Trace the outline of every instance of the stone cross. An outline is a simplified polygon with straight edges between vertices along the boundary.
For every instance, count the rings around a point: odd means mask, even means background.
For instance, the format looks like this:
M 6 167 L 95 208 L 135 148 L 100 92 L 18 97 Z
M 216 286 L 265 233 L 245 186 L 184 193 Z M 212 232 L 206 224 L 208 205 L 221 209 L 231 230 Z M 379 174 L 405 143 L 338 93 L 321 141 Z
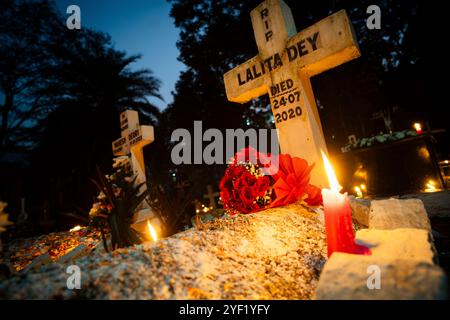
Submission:
M 120 114 L 121 137 L 112 143 L 113 153 L 116 156 L 126 156 L 131 155 L 131 167 L 134 175 L 137 175 L 136 183 L 139 184 L 146 181 L 144 157 L 143 156 L 143 147 L 153 142 L 154 140 L 154 130 L 152 126 L 140 125 L 139 120 L 138 112 L 133 110 L 126 110 Z M 155 218 L 145 199 L 138 209 L 135 219 L 138 229 L 144 229 L 146 220 Z M 147 189 L 146 185 L 144 184 L 139 191 L 142 192 Z
M 282 0 L 267 0 L 251 11 L 251 18 L 259 54 L 223 75 L 227 97 L 230 101 L 243 103 L 267 93 L 269 94 L 273 114 L 278 134 L 281 152 L 306 159 L 310 164 L 315 163 L 315 167 L 312 172 L 311 183 L 321 187 L 329 186 L 321 156 L 321 150 L 327 152 L 321 124 L 310 81 L 310 77 L 361 56 L 351 24 L 344 9 L 297 33 L 291 10 Z
M 216 197 L 220 195 L 218 192 L 213 192 L 213 189 L 211 185 L 207 185 L 207 194 L 204 195 L 205 200 L 206 199 L 209 199 L 210 203 L 210 207 L 211 205 L 215 210 L 217 207 L 216 203 L 215 198 Z

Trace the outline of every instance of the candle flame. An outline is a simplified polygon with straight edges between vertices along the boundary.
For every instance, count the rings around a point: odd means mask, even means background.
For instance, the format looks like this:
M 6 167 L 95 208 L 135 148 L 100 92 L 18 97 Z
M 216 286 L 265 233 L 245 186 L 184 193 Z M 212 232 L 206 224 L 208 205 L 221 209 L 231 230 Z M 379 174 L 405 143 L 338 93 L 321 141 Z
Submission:
M 339 192 L 342 188 L 339 183 L 332 167 L 327 157 L 323 151 L 321 151 L 325 169 L 326 171 L 330 186 L 330 189 L 334 191 Z
M 156 242 L 158 238 L 157 235 L 156 231 L 150 222 L 147 219 L 147 227 L 150 235 L 153 240 L 154 241 Z

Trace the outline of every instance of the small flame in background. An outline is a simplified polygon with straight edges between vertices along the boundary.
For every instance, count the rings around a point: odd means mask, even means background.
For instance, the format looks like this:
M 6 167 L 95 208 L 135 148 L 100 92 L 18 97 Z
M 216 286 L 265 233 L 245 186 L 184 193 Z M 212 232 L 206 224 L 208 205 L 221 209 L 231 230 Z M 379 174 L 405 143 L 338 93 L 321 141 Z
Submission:
M 418 134 L 422 133 L 422 127 L 420 123 L 417 122 L 413 124 L 414 128 Z
M 431 180 L 428 180 L 426 184 L 426 188 L 425 191 L 428 192 L 433 192 L 437 191 L 436 185 L 435 181 L 430 179 Z
M 339 183 L 332 167 L 331 164 L 323 151 L 321 151 L 325 169 L 326 171 L 330 186 L 330 189 L 335 191 L 339 193 L 342 188 Z
M 68 231 L 72 232 L 75 232 L 81 230 L 82 228 L 82 227 L 78 225 L 73 228 Z
M 357 198 L 362 198 L 363 196 L 362 190 L 361 190 L 360 186 L 355 186 L 354 189 L 356 193 Z
M 354 188 L 355 194 L 356 192 L 356 197 L 359 198 L 363 198 L 364 196 L 365 191 L 366 193 L 366 185 L 363 183 L 358 186 L 357 184 Z
M 147 227 L 150 235 L 154 242 L 156 242 L 158 239 L 156 231 L 150 222 L 147 219 Z

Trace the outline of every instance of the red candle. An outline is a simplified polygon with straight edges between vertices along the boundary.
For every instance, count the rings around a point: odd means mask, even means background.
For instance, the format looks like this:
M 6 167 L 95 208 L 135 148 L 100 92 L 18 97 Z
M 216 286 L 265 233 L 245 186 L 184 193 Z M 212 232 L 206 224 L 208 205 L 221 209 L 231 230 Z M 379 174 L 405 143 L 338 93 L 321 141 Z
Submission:
M 347 193 L 343 194 L 340 193 L 341 187 L 338 182 L 331 165 L 323 151 L 322 156 L 330 185 L 330 189 L 322 188 L 322 192 L 324 211 L 324 215 L 328 252 L 328 257 L 334 252 L 339 252 L 365 254 L 370 254 L 370 251 L 365 247 L 355 244 L 355 238 L 353 230 L 351 212 L 349 201 Z

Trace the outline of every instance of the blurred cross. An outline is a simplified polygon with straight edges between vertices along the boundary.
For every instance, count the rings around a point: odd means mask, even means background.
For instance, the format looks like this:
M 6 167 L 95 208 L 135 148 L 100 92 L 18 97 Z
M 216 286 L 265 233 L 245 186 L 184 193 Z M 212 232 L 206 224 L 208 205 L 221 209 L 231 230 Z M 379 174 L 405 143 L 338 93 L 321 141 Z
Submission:
M 212 205 L 213 209 L 216 209 L 217 207 L 215 199 L 217 197 L 220 195 L 218 192 L 213 192 L 213 189 L 211 185 L 208 185 L 207 188 L 207 192 L 204 196 L 205 199 L 209 199 L 210 205 L 211 207 Z

